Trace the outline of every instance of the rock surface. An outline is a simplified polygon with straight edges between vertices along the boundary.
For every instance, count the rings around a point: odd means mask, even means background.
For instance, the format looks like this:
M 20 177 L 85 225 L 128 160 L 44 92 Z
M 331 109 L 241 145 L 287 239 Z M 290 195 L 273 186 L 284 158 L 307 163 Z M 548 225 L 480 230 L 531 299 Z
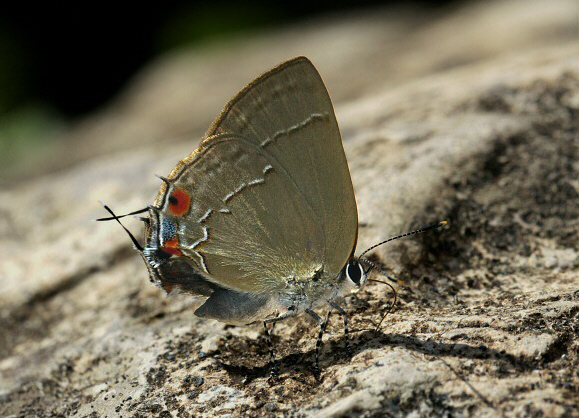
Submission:
M 0 191 L 0 402 L 0 416 L 380 416 L 579 416 L 579 70 L 579 6 L 574 0 L 485 2 L 457 9 L 430 20 L 418 11 L 375 10 L 363 15 L 327 17 L 208 48 L 177 52 L 150 65 L 114 104 L 72 129 L 62 141 L 67 147 L 28 178 Z M 340 318 L 333 317 L 324 340 L 319 383 L 311 373 L 316 330 L 303 316 L 276 325 L 274 341 L 281 370 L 279 382 L 269 382 L 268 352 L 261 326 L 233 327 L 196 318 L 187 296 L 164 297 L 164 292 L 149 285 L 145 267 L 118 225 L 88 222 L 104 214 L 96 200 L 105 200 L 122 213 L 151 203 L 159 185 L 152 173 L 165 174 L 192 149 L 225 102 L 247 82 L 271 66 L 295 55 L 307 55 L 317 65 L 334 99 L 356 193 L 360 223 L 358 253 L 383 238 L 440 220 L 450 221 L 445 229 L 377 248 L 371 258 L 405 281 L 396 306 L 377 332 L 375 327 L 390 296 L 386 287 L 372 284 L 346 301 L 351 322 L 353 357 L 346 356 Z M 127 228 L 137 232 L 139 224 L 128 219 Z

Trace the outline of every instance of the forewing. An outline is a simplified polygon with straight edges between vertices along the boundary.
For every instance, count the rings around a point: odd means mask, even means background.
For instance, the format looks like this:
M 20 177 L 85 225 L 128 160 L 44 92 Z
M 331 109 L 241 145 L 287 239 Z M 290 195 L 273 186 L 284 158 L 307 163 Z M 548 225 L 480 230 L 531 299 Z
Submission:
M 244 138 L 256 147 L 256 153 L 266 152 L 282 167 L 314 213 L 323 233 L 323 240 L 320 244 L 326 273 L 332 276 L 336 275 L 346 263 L 354 249 L 357 237 L 357 212 L 352 184 L 332 103 L 322 80 L 312 63 L 304 57 L 299 57 L 284 63 L 256 79 L 229 102 L 220 116 L 212 125 L 207 136 L 233 134 Z M 276 193 L 280 198 L 284 201 L 283 194 Z M 286 219 L 280 219 L 281 223 L 290 222 Z M 272 197 L 269 202 L 275 202 Z

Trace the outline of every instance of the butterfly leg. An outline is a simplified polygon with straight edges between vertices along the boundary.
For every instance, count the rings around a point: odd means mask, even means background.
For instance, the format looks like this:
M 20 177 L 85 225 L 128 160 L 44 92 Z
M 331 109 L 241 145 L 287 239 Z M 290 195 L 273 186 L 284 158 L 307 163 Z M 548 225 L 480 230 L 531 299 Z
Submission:
M 345 344 L 348 355 L 351 357 L 353 356 L 352 350 L 350 345 L 348 327 L 348 320 L 347 313 L 336 303 L 332 301 L 329 301 L 329 305 L 342 315 L 344 323 Z
M 322 338 L 328 323 L 331 312 L 331 310 L 329 310 L 324 320 L 311 310 L 306 308 L 305 312 L 315 319 L 319 325 L 319 329 L 318 336 L 316 342 L 315 352 L 314 373 L 316 379 L 319 379 L 320 372 L 319 365 L 319 354 L 322 342 Z
M 275 379 L 277 376 L 277 368 L 276 364 L 275 359 L 274 349 L 270 333 L 267 326 L 267 322 L 265 320 L 263 323 L 269 352 L 270 356 L 270 378 Z
M 272 342 L 270 330 L 268 330 L 267 324 L 271 323 L 272 325 L 271 331 L 273 332 L 273 328 L 277 322 L 285 319 L 295 315 L 297 310 L 289 308 L 287 312 L 282 315 L 272 318 L 264 319 L 263 323 L 270 356 L 270 366 L 271 370 L 270 375 L 270 379 L 275 379 L 278 375 L 278 370 L 275 358 L 273 342 Z

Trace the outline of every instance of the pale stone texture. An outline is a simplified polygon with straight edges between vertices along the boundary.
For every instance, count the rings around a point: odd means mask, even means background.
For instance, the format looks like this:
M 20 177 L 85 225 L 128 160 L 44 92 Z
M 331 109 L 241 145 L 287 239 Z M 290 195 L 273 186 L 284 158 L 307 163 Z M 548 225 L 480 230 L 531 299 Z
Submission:
M 202 49 L 179 51 L 161 58 L 143 71 L 113 104 L 69 131 L 63 149 L 28 179 L 0 190 L 0 416 L 323 416 L 578 416 L 579 387 L 579 258 L 579 6 L 574 0 L 483 2 L 449 11 L 431 21 L 421 13 L 381 10 L 350 16 L 329 16 Z M 89 222 L 105 214 L 96 201 L 104 200 L 122 213 L 151 203 L 160 182 L 151 174 L 165 174 L 192 149 L 228 98 L 256 75 L 287 58 L 303 54 L 311 58 L 321 72 L 335 102 L 356 193 L 360 222 L 358 252 L 385 237 L 445 218 L 450 225 L 444 229 L 375 249 L 371 258 L 408 284 L 400 290 L 398 303 L 377 332 L 374 328 L 390 298 L 387 287 L 373 284 L 346 301 L 351 321 L 353 358 L 347 359 L 340 317 L 333 317 L 323 345 L 321 383 L 311 373 L 316 330 L 304 317 L 277 324 L 274 339 L 281 370 L 280 382 L 269 383 L 268 353 L 261 326 L 233 327 L 193 317 L 193 302 L 186 296 L 165 297 L 163 292 L 149 285 L 144 265 L 118 225 Z M 128 218 L 126 226 L 136 232 L 141 225 Z

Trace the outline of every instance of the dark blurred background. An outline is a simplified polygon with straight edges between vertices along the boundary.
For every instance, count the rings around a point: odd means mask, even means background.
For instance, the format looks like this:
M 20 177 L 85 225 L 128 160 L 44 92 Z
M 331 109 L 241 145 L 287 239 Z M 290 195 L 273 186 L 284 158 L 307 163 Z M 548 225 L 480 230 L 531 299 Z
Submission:
M 45 146 L 50 137 L 50 132 L 56 132 L 103 105 L 120 90 L 137 70 L 157 56 L 171 49 L 235 36 L 241 32 L 257 31 L 309 17 L 339 12 L 344 13 L 377 6 L 399 4 L 407 7 L 410 2 L 394 1 L 334 0 L 275 2 L 260 0 L 240 2 L 228 0 L 219 0 L 199 2 L 170 0 L 147 6 L 141 5 L 90 3 L 70 3 L 66 5 L 49 2 L 30 4 L 26 2 L 12 2 L 0 7 L 0 164 L 5 172 L 9 165 L 32 149 Z M 427 13 L 454 6 L 462 1 L 413 1 L 412 6 L 420 9 Z
M 108 98 L 115 94 L 139 67 L 157 55 L 173 48 L 188 44 L 204 42 L 213 38 L 231 36 L 240 31 L 249 31 L 285 23 L 308 16 L 335 11 L 345 11 L 398 2 L 392 1 L 302 1 L 282 2 L 217 0 L 208 2 L 167 1 L 150 6 L 122 6 L 102 5 L 94 6 L 84 3 L 61 6 L 50 3 L 41 3 L 32 7 L 24 2 L 14 3 L 0 14 L 0 113 L 4 115 L 27 106 L 41 107 L 65 118 L 73 118 L 88 112 L 106 102 Z M 415 6 L 434 9 L 451 4 L 449 0 L 416 2 Z

